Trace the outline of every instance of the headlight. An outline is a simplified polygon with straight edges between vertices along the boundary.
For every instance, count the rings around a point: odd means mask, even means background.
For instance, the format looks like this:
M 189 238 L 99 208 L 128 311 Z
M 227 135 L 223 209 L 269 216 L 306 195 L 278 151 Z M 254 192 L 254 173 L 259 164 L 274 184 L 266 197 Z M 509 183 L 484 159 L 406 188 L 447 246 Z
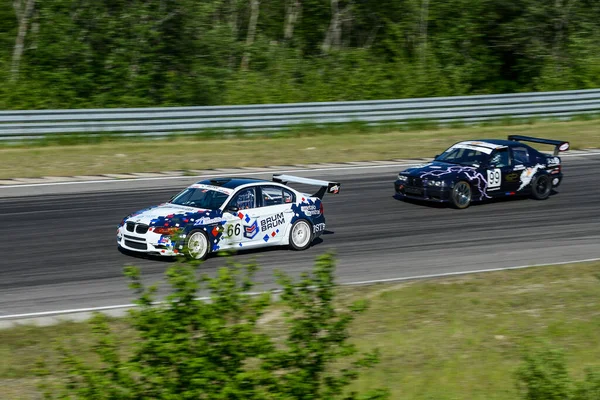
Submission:
M 406 181 L 408 177 L 404 175 L 399 174 L 397 179 L 404 182 L 405 181 Z
M 428 186 L 432 186 L 439 187 L 444 186 L 444 182 L 442 181 L 437 181 L 431 180 L 427 182 Z
M 157 234 L 166 235 L 174 235 L 181 231 L 181 228 L 177 227 L 156 227 L 152 228 L 149 228 L 149 231 L 152 231 Z

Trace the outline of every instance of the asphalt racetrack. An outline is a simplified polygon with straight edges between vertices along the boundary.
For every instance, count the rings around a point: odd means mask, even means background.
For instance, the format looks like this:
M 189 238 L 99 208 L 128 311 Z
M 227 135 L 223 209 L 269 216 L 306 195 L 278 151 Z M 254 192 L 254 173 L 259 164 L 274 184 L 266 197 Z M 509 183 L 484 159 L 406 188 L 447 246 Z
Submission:
M 393 181 L 401 166 L 390 167 L 296 172 L 300 175 L 342 182 L 341 194 L 325 196 L 324 203 L 328 232 L 307 251 L 297 252 L 282 248 L 252 251 L 235 255 L 237 261 L 257 260 L 261 267 L 256 279 L 263 284 L 257 289 L 273 287 L 273 270 L 280 269 L 294 274 L 311 269 L 315 256 L 334 248 L 338 256 L 338 282 L 351 282 L 596 258 L 600 256 L 600 156 L 564 157 L 564 180 L 557 194 L 544 201 L 528 199 L 511 199 L 476 205 L 464 210 L 399 201 L 393 198 Z M 160 281 L 171 260 L 137 258 L 120 253 L 117 249 L 115 239 L 116 226 L 123 217 L 133 211 L 162 202 L 197 178 L 187 177 L 170 180 L 0 188 L 0 214 L 3 250 L 0 260 L 0 316 L 69 309 L 110 306 L 130 303 L 134 299 L 121 272 L 126 264 L 141 266 L 146 283 Z M 202 270 L 211 274 L 225 261 L 220 257 L 212 257 L 201 266 Z M 270 179 L 270 173 L 260 176 Z

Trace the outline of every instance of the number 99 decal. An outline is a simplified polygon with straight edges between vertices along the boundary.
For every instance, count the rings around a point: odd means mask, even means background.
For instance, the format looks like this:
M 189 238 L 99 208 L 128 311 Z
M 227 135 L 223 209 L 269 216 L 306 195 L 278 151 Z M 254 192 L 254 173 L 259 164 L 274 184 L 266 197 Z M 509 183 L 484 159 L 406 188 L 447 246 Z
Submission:
M 487 183 L 488 189 L 495 189 L 500 187 L 501 183 L 501 178 L 502 174 L 500 169 L 496 168 L 497 169 L 492 169 L 487 171 Z

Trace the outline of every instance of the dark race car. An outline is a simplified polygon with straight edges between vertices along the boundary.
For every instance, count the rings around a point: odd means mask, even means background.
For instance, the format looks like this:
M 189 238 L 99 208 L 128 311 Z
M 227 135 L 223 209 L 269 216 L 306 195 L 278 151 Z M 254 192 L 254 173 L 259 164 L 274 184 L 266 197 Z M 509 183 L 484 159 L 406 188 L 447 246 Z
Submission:
M 520 195 L 529 195 L 536 199 L 547 199 L 554 188 L 558 187 L 562 179 L 561 159 L 558 154 L 569 149 L 569 142 L 514 135 L 510 135 L 507 140 L 486 139 L 460 142 L 453 145 L 429 163 L 407 169 L 399 173 L 394 185 L 397 198 L 407 198 L 438 202 L 447 202 L 459 209 L 467 208 L 471 202 L 500 197 Z M 521 142 L 531 142 L 556 146 L 553 155 L 543 153 Z

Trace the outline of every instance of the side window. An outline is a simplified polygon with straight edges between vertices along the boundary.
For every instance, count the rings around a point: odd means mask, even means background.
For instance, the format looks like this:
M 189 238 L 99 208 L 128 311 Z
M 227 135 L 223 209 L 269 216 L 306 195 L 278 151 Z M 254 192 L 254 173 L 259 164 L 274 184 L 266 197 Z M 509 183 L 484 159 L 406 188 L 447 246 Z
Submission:
M 530 164 L 529 155 L 527 148 L 523 147 L 513 147 L 512 150 L 513 157 L 515 164 L 524 164 L 526 165 Z
M 286 205 L 287 204 L 295 202 L 295 195 L 291 191 L 284 189 L 283 190 L 283 201 Z
M 281 187 L 275 186 L 261 186 L 262 198 L 262 206 L 265 207 L 290 203 L 294 202 L 294 196 L 292 192 Z
M 490 165 L 495 167 L 497 168 L 501 168 L 509 166 L 510 164 L 509 152 L 507 148 L 495 150 L 490 159 Z
M 242 189 L 239 193 L 234 196 L 230 203 L 233 206 L 237 207 L 241 210 L 245 209 L 256 208 L 255 188 L 245 188 L 247 189 Z

